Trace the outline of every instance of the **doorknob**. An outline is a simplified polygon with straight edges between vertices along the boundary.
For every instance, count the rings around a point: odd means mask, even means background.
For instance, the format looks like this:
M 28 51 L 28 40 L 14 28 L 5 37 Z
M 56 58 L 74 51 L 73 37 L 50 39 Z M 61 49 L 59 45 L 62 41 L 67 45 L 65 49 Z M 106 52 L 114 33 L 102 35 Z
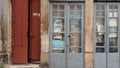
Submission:
M 71 37 L 73 35 L 69 34 L 68 37 Z

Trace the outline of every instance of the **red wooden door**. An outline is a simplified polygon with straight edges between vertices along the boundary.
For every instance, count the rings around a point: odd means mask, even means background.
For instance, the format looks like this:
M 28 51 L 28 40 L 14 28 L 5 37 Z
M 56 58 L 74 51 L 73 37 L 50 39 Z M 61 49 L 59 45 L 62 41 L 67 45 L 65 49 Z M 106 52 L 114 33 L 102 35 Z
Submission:
M 40 48 L 41 50 L 40 45 L 40 0 L 30 0 L 30 42 L 29 49 L 30 47 L 29 51 L 29 55 L 30 61 L 39 61 L 40 59 Z
M 28 62 L 27 58 L 28 60 L 28 40 L 27 36 L 28 24 L 28 0 L 11 0 L 12 2 L 12 44 L 13 52 L 13 56 L 12 60 L 13 58 L 13 63 L 19 63 L 19 64 L 23 63 L 27 63 Z

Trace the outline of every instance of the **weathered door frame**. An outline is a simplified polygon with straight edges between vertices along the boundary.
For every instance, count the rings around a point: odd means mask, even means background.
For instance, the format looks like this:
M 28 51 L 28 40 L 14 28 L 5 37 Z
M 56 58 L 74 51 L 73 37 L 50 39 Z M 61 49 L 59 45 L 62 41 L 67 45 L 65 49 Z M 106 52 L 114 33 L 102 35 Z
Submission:
M 82 23 L 81 26 L 81 47 L 80 47 L 82 50 L 81 49 L 82 53 L 81 51 L 82 57 L 81 55 L 82 60 L 80 59 L 82 63 L 80 64 L 81 63 L 77 63 L 77 64 L 79 68 L 80 67 L 84 68 L 84 45 L 83 47 L 84 43 L 83 44 L 84 40 L 84 3 L 50 3 L 50 31 L 49 29 L 50 35 L 50 40 L 49 38 L 50 43 L 49 46 L 50 44 L 49 49 L 50 53 L 49 54 L 49 62 L 50 68 L 56 68 L 56 66 L 58 65 L 58 67 L 64 66 L 61 68 L 68 68 L 73 67 L 71 68 L 75 67 L 73 68 L 78 67 L 76 65 L 71 65 L 71 64 L 75 64 L 74 63 L 72 60 L 76 59 L 78 59 L 79 61 L 80 56 L 76 54 L 78 54 L 80 53 L 75 53 L 73 56 L 72 54 L 73 53 L 69 53 L 69 48 L 71 48 L 69 42 L 69 38 L 71 33 L 68 31 L 70 30 L 69 26 L 70 24 L 69 23 L 68 8 L 70 4 L 77 5 L 77 4 L 80 5 L 78 4 L 82 5 L 82 13 L 83 11 L 82 16 L 80 19 L 82 20 L 81 23 Z M 62 53 L 55 53 L 57 54 L 53 53 L 52 52 L 52 48 L 55 48 L 51 45 L 53 44 L 52 41 L 52 36 L 54 32 L 53 31 L 53 26 L 52 22 L 53 24 L 52 20 L 53 22 L 52 18 L 53 20 L 52 13 L 53 15 L 51 8 L 52 10 L 52 5 L 54 5 L 55 4 L 59 4 L 57 5 L 61 4 L 59 5 L 63 4 L 65 6 L 65 10 L 63 11 L 65 11 L 64 16 L 65 14 L 64 20 L 65 18 L 64 25 L 64 33 L 63 31 L 64 35 L 64 52 Z M 58 61 L 61 61 L 61 63 L 60 63 L 56 64 L 58 63 L 56 62 L 55 64 L 53 60 Z M 69 58 L 68 60 L 68 56 L 70 58 L 70 56 L 71 55 L 71 57 L 74 57 L 74 59 L 71 58 L 70 60 Z M 70 61 L 71 60 L 71 61 L 69 66 L 68 61 Z M 62 57 L 62 59 L 58 59 L 61 57 Z M 55 58 L 56 55 L 57 58 Z M 77 33 L 76 31 L 75 33 Z M 73 63 L 71 63 L 72 61 Z

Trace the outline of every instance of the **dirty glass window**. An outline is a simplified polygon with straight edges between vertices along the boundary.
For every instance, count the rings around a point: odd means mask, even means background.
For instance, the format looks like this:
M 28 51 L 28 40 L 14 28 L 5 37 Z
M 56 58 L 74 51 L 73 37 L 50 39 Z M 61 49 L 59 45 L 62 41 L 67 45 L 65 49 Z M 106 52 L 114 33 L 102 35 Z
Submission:
M 95 37 L 96 41 L 95 39 L 96 43 L 95 41 L 96 44 L 95 49 L 97 53 L 104 53 L 105 51 L 105 5 L 103 4 L 104 5 L 99 4 L 97 6 L 96 4 L 95 10 L 96 14 L 95 12 L 95 29 L 96 27 L 95 31 L 96 35 L 95 33 L 96 36 Z
M 64 50 L 65 45 L 64 47 L 65 39 L 65 5 L 64 4 L 60 4 L 56 3 L 57 4 L 53 4 L 52 7 L 52 52 L 55 53 L 64 53 L 65 49 Z
M 69 28 L 69 52 L 72 53 L 81 53 L 82 51 L 81 47 L 82 48 L 81 40 L 82 42 L 81 38 L 82 39 L 81 35 L 82 37 L 81 31 L 82 33 L 82 28 L 83 20 L 82 22 L 83 18 L 83 5 L 81 4 L 70 4 L 68 8 L 69 9 L 68 12 Z
M 118 36 L 119 32 L 119 26 L 118 28 L 119 22 L 119 4 L 115 4 L 111 3 L 106 4 L 98 3 L 99 4 L 95 4 L 95 42 L 96 46 L 95 44 L 95 49 L 97 53 L 104 53 L 107 48 L 107 51 L 110 53 L 117 53 L 118 51 L 119 45 L 118 47 L 119 43 L 118 45 L 119 34 Z

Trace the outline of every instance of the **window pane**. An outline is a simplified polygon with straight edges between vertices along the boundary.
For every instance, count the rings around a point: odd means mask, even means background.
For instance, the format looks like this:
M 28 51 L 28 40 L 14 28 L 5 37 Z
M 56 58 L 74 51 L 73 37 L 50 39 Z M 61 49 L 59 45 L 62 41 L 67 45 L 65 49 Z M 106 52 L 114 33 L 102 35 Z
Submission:
M 52 51 L 52 53 L 64 53 L 65 49 L 64 51 L 64 48 L 53 48 Z
M 108 13 L 109 17 L 113 17 L 113 12 L 110 12 Z
M 53 11 L 53 17 L 58 17 L 58 11 Z
M 82 10 L 82 5 L 77 5 L 77 10 Z
M 96 31 L 99 32 L 104 32 L 104 18 L 97 18 L 96 21 Z
M 110 37 L 109 40 L 109 46 L 119 46 L 117 44 L 118 42 L 117 37 Z
M 64 19 L 62 19 L 58 18 L 60 19 L 56 18 L 54 19 L 53 20 L 53 31 L 56 32 L 64 32 Z
M 109 21 L 109 27 L 118 27 L 118 22 L 117 18 L 110 18 Z
M 70 32 L 77 32 L 75 31 L 80 32 L 81 30 L 81 19 L 79 18 L 71 18 L 70 21 Z
M 64 40 L 65 42 L 64 38 L 65 40 L 64 33 L 53 33 L 53 34 L 52 38 L 53 36 L 52 40 L 53 38 L 52 42 L 52 46 L 55 47 L 64 47 Z
M 105 49 L 103 48 L 96 48 L 96 53 L 104 53 L 105 51 Z
M 70 5 L 70 10 L 75 10 L 75 5 Z
M 69 44 L 70 42 L 70 46 L 81 46 L 81 34 L 70 34 L 70 38 L 68 39 L 70 39 Z
M 53 10 L 58 10 L 58 5 L 56 4 L 57 5 L 53 5 Z
M 69 48 L 69 52 L 72 53 L 81 53 L 82 49 L 81 51 L 81 48 Z
M 59 17 L 64 17 L 64 11 L 59 11 Z
M 96 36 L 96 46 L 104 46 L 104 41 L 105 43 L 104 38 L 104 33 L 98 33 L 97 31 Z
M 82 15 L 83 14 L 79 11 L 72 11 L 69 13 L 70 17 L 81 17 Z
M 118 12 L 114 12 L 114 17 L 118 17 Z
M 109 48 L 109 53 L 117 53 L 118 52 L 118 48 Z
M 112 28 L 113 27 L 109 28 L 109 31 L 112 32 L 117 32 L 118 30 L 119 29 L 114 27 Z
M 65 9 L 64 5 L 59 5 L 59 10 L 64 10 Z
M 117 34 L 118 33 L 109 33 L 109 38 L 118 37 Z

